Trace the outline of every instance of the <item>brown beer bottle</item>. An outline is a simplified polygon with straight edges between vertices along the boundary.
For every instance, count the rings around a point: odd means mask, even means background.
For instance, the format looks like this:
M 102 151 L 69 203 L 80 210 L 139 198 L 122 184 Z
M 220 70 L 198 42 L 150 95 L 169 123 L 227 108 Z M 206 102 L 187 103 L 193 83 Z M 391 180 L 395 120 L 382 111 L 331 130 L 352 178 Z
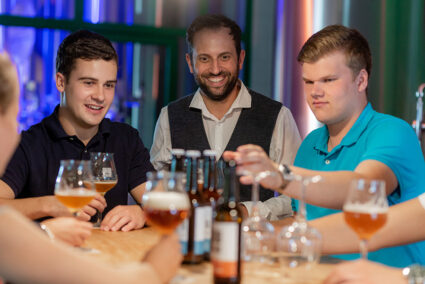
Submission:
M 198 159 L 200 156 L 200 151 L 194 150 L 186 150 L 186 188 L 191 205 L 190 218 L 187 219 L 179 226 L 177 231 L 179 236 L 180 242 L 182 249 L 182 253 L 184 256 L 183 263 L 188 264 L 198 264 L 203 261 L 204 234 L 204 211 L 202 207 L 203 200 L 201 194 L 198 190 Z
M 241 234 L 242 214 L 237 205 L 239 198 L 239 185 L 236 174 L 236 165 L 235 161 L 231 160 L 227 164 L 224 170 L 224 189 L 222 197 L 219 200 L 214 217 L 211 253 L 211 260 L 213 265 L 214 283 L 217 284 L 241 283 Z

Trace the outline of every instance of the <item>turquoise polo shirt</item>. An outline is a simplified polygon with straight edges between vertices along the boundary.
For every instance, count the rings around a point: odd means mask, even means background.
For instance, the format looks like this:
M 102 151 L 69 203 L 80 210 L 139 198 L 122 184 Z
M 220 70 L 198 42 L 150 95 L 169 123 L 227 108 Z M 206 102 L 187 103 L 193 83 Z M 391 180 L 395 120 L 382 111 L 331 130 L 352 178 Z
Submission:
M 302 143 L 297 153 L 294 165 L 308 169 L 322 171 L 353 171 L 363 160 L 375 160 L 385 164 L 393 171 L 398 181 L 398 187 L 388 198 L 389 205 L 397 204 L 416 197 L 425 191 L 425 164 L 419 142 L 411 126 L 404 121 L 392 116 L 376 112 L 369 102 L 353 126 L 343 139 L 340 144 L 329 152 L 327 145 L 329 136 L 328 129 L 324 126 L 311 132 Z M 425 241 L 409 245 L 382 249 L 378 251 L 369 253 L 369 259 L 392 266 L 402 267 L 415 263 L 425 264 Z M 341 211 L 314 206 L 307 203 L 307 219 L 311 220 Z M 337 256 L 346 259 L 358 258 L 358 254 Z

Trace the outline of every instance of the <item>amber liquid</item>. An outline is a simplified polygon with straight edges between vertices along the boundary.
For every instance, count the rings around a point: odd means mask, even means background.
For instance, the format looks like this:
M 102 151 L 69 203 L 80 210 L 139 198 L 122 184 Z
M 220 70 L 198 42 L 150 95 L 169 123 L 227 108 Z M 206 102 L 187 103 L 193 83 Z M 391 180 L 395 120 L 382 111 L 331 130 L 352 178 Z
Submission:
M 94 183 L 96 191 L 101 194 L 104 195 L 117 184 L 117 183 L 116 179 L 115 181 L 95 181 Z
M 368 240 L 381 228 L 385 225 L 387 218 L 387 213 L 366 213 L 360 212 L 344 211 L 344 217 L 347 224 L 356 232 L 360 239 L 364 240 Z
M 63 193 L 57 193 L 55 194 L 56 198 L 72 212 L 75 212 L 79 210 L 89 203 L 94 198 L 95 194 L 94 192 L 87 192 L 87 194 L 81 195 L 73 195 L 73 192 L 67 192 Z
M 144 211 L 149 224 L 157 229 L 160 233 L 165 234 L 172 234 L 175 230 L 188 215 L 189 210 L 166 210 L 151 208 L 144 207 Z

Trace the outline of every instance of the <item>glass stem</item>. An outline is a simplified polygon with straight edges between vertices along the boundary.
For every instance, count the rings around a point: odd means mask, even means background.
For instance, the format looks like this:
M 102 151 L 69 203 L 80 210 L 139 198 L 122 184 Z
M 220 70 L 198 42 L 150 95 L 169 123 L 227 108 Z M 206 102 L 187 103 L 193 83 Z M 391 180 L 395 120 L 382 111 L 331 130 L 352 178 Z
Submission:
M 259 196 L 259 182 L 257 178 L 258 177 L 254 175 L 253 177 L 252 194 L 251 198 L 253 203 L 252 212 L 252 217 L 256 217 L 259 216 L 259 210 L 258 206 Z
M 101 212 L 98 210 L 96 210 L 96 221 L 93 225 L 94 227 L 99 228 L 102 221 L 102 212 Z
M 367 260 L 367 253 L 368 255 L 367 246 L 367 240 L 363 239 L 361 240 L 360 241 L 360 248 L 361 256 L 363 260 Z
M 297 215 L 297 221 L 300 222 L 306 223 L 306 206 L 305 201 L 306 187 L 308 182 L 305 178 L 301 179 L 301 193 L 299 201 L 299 211 Z

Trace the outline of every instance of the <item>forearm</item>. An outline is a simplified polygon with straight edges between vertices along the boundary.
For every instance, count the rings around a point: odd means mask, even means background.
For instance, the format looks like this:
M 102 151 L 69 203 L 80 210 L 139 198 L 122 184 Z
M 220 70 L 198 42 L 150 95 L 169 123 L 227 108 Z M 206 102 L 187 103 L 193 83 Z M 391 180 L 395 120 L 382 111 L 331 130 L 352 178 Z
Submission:
M 322 180 L 316 183 L 310 183 L 306 192 L 305 201 L 310 204 L 323 207 L 342 210 L 350 184 L 353 179 L 366 178 L 362 175 L 352 171 L 335 171 L 331 172 L 319 171 L 314 171 L 292 166 L 291 169 L 294 174 L 306 177 L 310 177 L 318 175 L 322 176 Z M 301 187 L 299 182 L 290 182 L 286 187 L 282 193 L 296 199 L 301 199 Z
M 16 199 L 10 199 L 0 198 L 0 205 L 6 205 L 13 208 L 17 211 L 29 218 L 34 220 L 37 219 L 48 216 L 56 216 L 56 215 L 53 209 L 53 204 L 57 202 L 54 196 L 45 196 L 43 197 L 39 197 Z
M 59 243 L 53 243 L 35 226 L 30 223 L 23 217 L 9 209 L 3 209 L 0 213 L 0 223 L 9 230 L 0 230 L 0 249 L 2 252 L 0 255 L 0 274 L 6 279 L 12 282 L 35 283 L 139 283 L 141 278 L 147 281 L 145 283 L 160 283 L 156 274 L 148 265 L 139 264 L 129 267 L 115 268 L 94 258 L 87 257 Z

